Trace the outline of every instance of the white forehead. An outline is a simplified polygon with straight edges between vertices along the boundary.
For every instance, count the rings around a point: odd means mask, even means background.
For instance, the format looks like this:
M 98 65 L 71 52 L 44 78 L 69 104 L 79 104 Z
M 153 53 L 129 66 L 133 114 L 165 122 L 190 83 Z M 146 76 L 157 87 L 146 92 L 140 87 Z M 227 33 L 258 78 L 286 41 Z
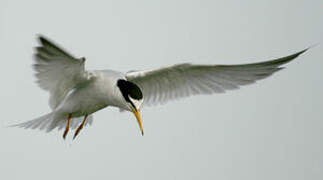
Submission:
M 133 103 L 137 110 L 139 110 L 143 102 L 143 99 L 138 100 L 134 99 L 129 96 L 128 96 L 131 102 Z

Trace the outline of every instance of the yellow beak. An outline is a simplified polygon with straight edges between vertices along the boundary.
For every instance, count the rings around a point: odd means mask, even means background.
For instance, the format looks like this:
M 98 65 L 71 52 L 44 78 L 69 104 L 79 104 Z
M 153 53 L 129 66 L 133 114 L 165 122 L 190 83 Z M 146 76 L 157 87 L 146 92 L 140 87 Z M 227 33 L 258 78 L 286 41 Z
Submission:
M 138 124 L 139 125 L 142 136 L 144 135 L 142 123 L 140 115 L 140 111 L 138 110 L 139 111 L 133 110 L 132 111 L 136 117 Z

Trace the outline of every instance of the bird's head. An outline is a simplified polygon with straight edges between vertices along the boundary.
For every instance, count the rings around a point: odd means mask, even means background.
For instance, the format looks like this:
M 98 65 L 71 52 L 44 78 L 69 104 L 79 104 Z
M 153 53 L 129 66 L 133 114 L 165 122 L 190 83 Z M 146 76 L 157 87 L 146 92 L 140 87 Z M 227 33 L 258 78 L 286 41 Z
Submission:
M 122 79 L 121 79 L 117 81 L 117 85 L 125 101 L 127 107 L 129 111 L 132 111 L 136 117 L 138 123 L 140 128 L 141 133 L 143 136 L 143 128 L 141 119 L 140 114 L 140 108 L 143 102 L 143 96 L 142 92 L 139 87 L 135 84 L 129 81 Z

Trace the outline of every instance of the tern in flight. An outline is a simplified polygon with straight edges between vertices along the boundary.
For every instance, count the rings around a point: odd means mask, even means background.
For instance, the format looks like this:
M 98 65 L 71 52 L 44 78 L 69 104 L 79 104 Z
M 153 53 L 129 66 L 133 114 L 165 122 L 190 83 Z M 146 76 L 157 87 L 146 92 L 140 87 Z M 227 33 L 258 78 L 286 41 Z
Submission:
M 76 129 L 74 135 L 73 139 L 78 135 L 82 128 L 93 121 L 92 114 L 97 111 L 109 106 L 113 106 L 124 110 L 133 112 L 137 120 L 142 136 L 143 134 L 143 127 L 140 115 L 140 111 L 142 104 L 151 105 L 164 103 L 170 100 L 201 94 L 205 94 L 222 93 L 228 90 L 238 89 L 241 86 L 251 84 L 258 80 L 266 78 L 279 70 L 283 69 L 282 65 L 291 61 L 306 51 L 307 49 L 285 57 L 257 63 L 233 65 L 195 65 L 188 63 L 173 65 L 156 69 L 140 71 L 132 71 L 125 73 L 112 70 L 99 70 L 89 71 L 85 69 L 85 58 L 76 58 L 55 44 L 41 35 L 39 38 L 40 46 L 35 48 L 34 61 L 35 59 L 34 69 L 36 73 L 37 82 L 42 89 L 49 91 L 50 95 L 49 104 L 51 108 L 52 112 L 30 121 L 14 125 L 19 127 L 44 130 L 49 132 L 56 128 L 60 130 L 64 128 L 63 137 L 65 140 L 70 128 Z

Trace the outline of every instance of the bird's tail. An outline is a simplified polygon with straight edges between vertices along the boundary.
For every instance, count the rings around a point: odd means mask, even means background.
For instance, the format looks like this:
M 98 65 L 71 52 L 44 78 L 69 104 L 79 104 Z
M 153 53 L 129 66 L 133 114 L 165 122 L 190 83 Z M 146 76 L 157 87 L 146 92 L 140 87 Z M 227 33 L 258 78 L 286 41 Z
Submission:
M 53 117 L 53 112 L 39 117 L 35 119 L 26 122 L 15 124 L 8 127 L 18 127 L 26 129 L 38 129 L 42 130 L 46 129 L 50 125 L 54 118 Z
M 52 112 L 45 115 L 39 117 L 35 119 L 26 122 L 15 124 L 8 127 L 17 127 L 27 129 L 35 129 L 44 130 L 47 132 L 49 132 L 56 128 L 59 130 L 63 129 L 65 127 L 67 118 L 58 116 L 55 115 L 55 112 Z M 80 118 L 72 118 L 71 121 L 70 128 L 72 129 L 76 129 L 82 121 L 83 120 L 82 117 L 78 117 Z M 91 125 L 93 120 L 93 116 L 91 115 L 89 115 L 86 122 L 84 126 Z

